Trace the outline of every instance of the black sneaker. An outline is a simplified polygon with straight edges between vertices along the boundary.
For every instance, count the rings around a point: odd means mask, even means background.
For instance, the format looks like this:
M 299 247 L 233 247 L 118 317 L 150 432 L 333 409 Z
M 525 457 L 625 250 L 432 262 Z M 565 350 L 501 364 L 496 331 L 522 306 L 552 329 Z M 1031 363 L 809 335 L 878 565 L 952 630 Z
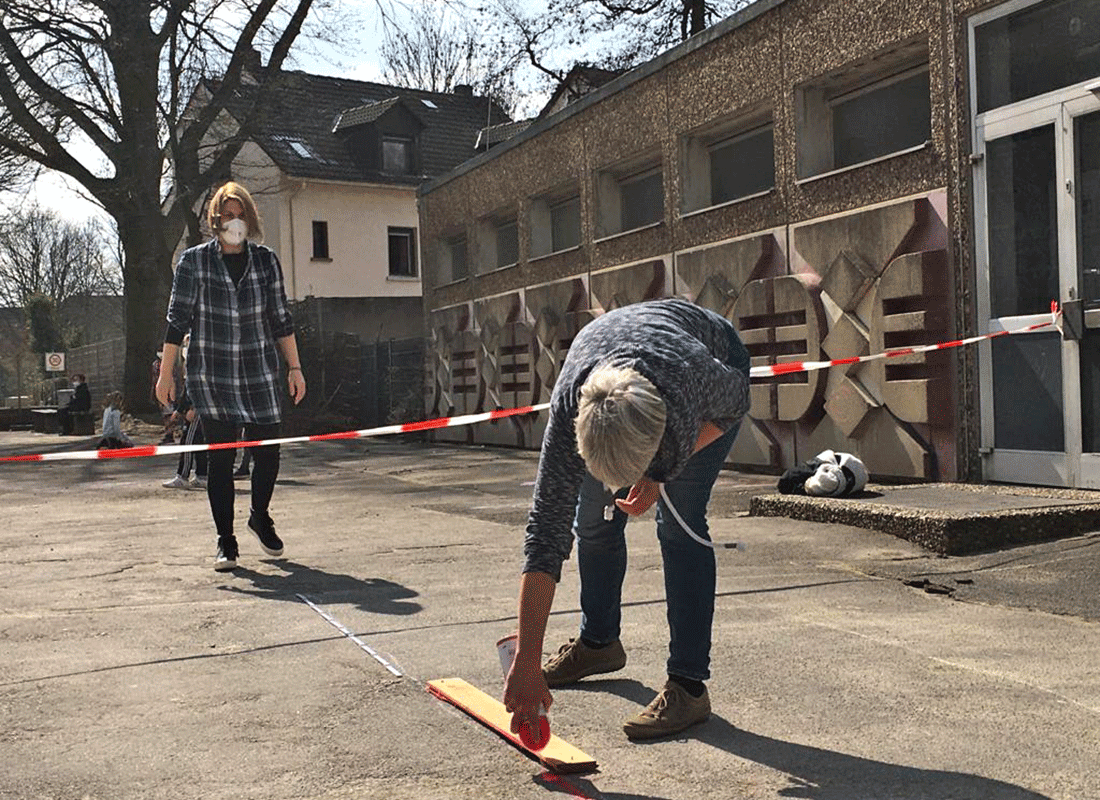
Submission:
M 253 510 L 250 514 L 248 526 L 256 535 L 264 552 L 272 556 L 281 556 L 283 552 L 283 543 L 276 533 L 273 522 L 269 514 L 265 513 L 261 514 Z
M 233 479 L 242 479 L 250 477 L 250 471 L 247 467 L 245 468 L 238 468 L 233 474 Z
M 215 570 L 221 572 L 230 571 L 237 568 L 238 546 L 235 537 L 219 538 L 217 553 L 214 565 Z

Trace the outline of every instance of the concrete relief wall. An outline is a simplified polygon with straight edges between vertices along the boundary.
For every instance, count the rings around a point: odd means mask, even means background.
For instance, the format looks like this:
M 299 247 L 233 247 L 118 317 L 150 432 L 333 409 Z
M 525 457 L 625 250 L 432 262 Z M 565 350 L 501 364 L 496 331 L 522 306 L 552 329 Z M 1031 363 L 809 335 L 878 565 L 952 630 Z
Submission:
M 844 358 L 952 339 L 946 226 L 942 215 L 943 191 L 923 197 L 791 227 L 791 269 L 818 294 L 828 330 L 821 342 L 820 360 Z M 834 367 L 822 372 L 821 400 L 790 426 L 799 462 L 829 447 L 858 454 L 874 474 L 942 480 L 955 480 L 953 367 L 951 350 Z
M 778 229 L 669 256 L 597 271 L 432 312 L 433 373 L 430 377 L 429 416 L 461 414 L 547 402 L 573 336 L 595 316 L 621 306 L 667 296 L 683 296 L 732 320 L 757 365 L 847 358 L 952 339 L 949 265 L 943 191 L 891 204 Z M 752 407 L 729 456 L 732 464 L 781 471 L 830 448 L 858 454 L 873 474 L 936 480 L 955 480 L 953 367 L 951 351 L 905 356 L 752 380 Z M 545 425 L 545 413 L 537 416 L 438 432 L 439 439 L 537 448 Z

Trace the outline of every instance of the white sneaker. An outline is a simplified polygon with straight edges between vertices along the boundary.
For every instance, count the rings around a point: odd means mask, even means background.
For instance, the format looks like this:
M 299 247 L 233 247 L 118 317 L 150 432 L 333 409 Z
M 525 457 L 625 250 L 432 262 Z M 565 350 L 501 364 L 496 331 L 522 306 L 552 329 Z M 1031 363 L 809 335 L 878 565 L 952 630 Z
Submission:
M 190 488 L 195 489 L 205 489 L 207 485 L 206 480 L 202 478 L 196 476 L 191 478 L 189 484 Z
M 185 489 L 189 487 L 190 483 L 178 475 L 175 476 L 161 485 L 165 488 Z

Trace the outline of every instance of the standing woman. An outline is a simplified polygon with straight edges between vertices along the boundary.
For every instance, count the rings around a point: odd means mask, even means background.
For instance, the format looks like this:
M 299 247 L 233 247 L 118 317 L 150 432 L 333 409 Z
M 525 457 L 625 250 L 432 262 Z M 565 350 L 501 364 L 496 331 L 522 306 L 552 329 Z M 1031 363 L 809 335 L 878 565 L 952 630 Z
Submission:
M 191 333 L 187 353 L 186 387 L 209 443 L 236 441 L 243 425 L 246 440 L 277 438 L 280 432 L 279 351 L 287 366 L 287 386 L 295 405 L 305 397 L 306 388 L 285 293 L 280 263 L 272 250 L 256 242 L 262 238 L 259 215 L 249 192 L 233 181 L 218 189 L 209 204 L 208 223 L 216 235 L 211 241 L 184 251 L 176 268 L 167 317 L 168 321 L 156 394 L 162 404 L 176 400 L 172 369 L 185 334 Z M 238 547 L 234 532 L 233 448 L 209 452 L 207 492 L 219 543 L 214 570 L 227 571 L 237 567 Z M 266 554 L 281 556 L 284 549 L 268 511 L 279 469 L 279 445 L 254 448 L 251 482 L 251 510 L 248 524 Z

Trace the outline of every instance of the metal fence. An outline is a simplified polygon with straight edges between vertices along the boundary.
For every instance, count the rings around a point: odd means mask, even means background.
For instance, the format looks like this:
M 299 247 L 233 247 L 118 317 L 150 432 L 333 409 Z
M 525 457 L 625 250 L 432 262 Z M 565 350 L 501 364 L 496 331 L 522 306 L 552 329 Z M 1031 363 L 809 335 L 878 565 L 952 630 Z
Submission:
M 357 334 L 340 332 L 327 333 L 320 337 L 309 325 L 301 325 L 297 331 L 299 351 L 307 383 L 307 399 L 300 407 L 286 409 L 287 422 L 297 429 L 308 427 L 313 433 L 346 425 L 361 428 L 422 419 L 424 411 L 424 341 L 420 338 L 363 343 Z

